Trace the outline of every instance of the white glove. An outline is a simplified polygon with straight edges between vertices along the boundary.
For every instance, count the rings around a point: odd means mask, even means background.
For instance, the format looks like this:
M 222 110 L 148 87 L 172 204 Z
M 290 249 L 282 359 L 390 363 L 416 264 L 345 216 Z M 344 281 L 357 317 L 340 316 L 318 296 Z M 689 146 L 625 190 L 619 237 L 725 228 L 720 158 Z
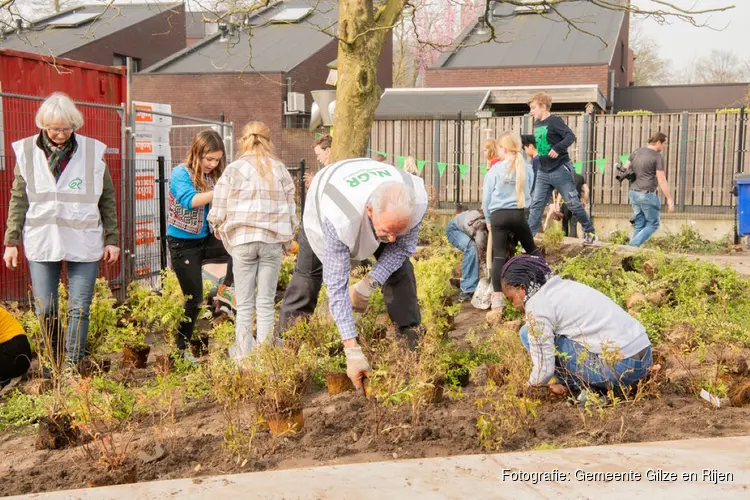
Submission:
M 357 390 L 361 390 L 363 378 L 368 378 L 371 368 L 368 361 L 363 352 L 361 347 L 357 346 L 357 347 L 346 348 L 344 349 L 347 365 L 347 374 Z

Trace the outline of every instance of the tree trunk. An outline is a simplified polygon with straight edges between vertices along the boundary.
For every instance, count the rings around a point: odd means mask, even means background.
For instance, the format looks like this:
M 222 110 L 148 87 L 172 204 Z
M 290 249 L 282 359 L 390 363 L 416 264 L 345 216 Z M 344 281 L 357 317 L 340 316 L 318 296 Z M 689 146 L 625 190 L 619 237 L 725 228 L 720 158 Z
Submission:
M 374 8 L 371 0 L 339 0 L 339 11 L 338 74 L 334 123 L 334 137 L 332 151 L 332 161 L 366 156 L 373 119 L 382 92 L 377 83 L 377 68 L 381 53 L 387 36 L 391 36 L 392 25 L 400 13 L 403 6 L 403 0 L 390 0 L 387 6 Z

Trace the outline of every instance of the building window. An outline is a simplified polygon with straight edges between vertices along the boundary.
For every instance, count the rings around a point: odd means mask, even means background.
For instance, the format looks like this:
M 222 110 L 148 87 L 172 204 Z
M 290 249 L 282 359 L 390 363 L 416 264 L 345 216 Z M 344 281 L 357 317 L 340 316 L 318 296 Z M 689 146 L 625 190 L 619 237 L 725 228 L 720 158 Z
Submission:
M 113 66 L 127 66 L 127 56 L 119 54 L 113 54 Z M 132 58 L 132 68 L 134 73 L 141 71 L 142 62 L 140 58 Z
M 301 113 L 299 114 L 285 115 L 284 128 L 308 128 L 310 121 L 310 113 Z
M 621 71 L 625 72 L 626 60 L 626 55 L 625 44 L 623 40 L 621 40 L 620 52 L 621 64 Z

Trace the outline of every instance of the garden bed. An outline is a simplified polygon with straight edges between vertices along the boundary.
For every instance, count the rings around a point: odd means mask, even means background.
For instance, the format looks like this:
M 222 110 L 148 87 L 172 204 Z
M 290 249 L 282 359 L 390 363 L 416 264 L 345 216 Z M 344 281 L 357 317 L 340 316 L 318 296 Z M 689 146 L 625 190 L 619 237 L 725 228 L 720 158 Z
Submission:
M 514 397 L 512 387 L 525 379 L 528 369 L 515 333 L 520 323 L 510 310 L 501 326 L 487 326 L 486 313 L 465 304 L 454 306 L 449 298 L 419 289 L 425 321 L 438 330 L 446 328 L 454 361 L 472 346 L 510 346 L 498 356 L 511 372 L 504 388 L 487 382 L 481 363 L 472 366 L 471 384 L 460 389 L 447 387 L 440 403 L 415 405 L 395 396 L 418 388 L 387 391 L 388 370 L 380 374 L 380 392 L 369 399 L 352 391 L 329 397 L 320 377 L 306 379 L 301 398 L 305 425 L 300 431 L 275 438 L 260 424 L 251 436 L 231 432 L 232 416 L 253 416 L 253 401 L 231 398 L 232 388 L 245 388 L 209 363 L 197 369 L 177 364 L 175 374 L 157 375 L 155 358 L 170 351 L 160 333 L 147 336 L 145 342 L 153 347 L 147 369 L 123 369 L 115 352 L 104 356 L 113 359 L 110 373 L 91 379 L 91 405 L 106 406 L 108 419 L 98 418 L 98 429 L 105 437 L 102 442 L 89 439 L 59 450 L 36 450 L 36 423 L 45 414 L 36 399 L 16 394 L 0 404 L 0 423 L 9 427 L 0 432 L 0 496 L 131 482 L 323 465 L 481 453 L 491 450 L 509 451 L 661 440 L 746 435 L 750 432 L 750 407 L 728 406 L 726 398 L 719 409 L 698 397 L 696 388 L 706 387 L 726 397 L 748 377 L 741 367 L 734 374 L 725 354 L 735 360 L 748 358 L 750 333 L 731 329 L 748 312 L 747 279 L 687 265 L 678 268 L 681 280 L 690 280 L 707 298 L 694 304 L 648 305 L 639 313 L 658 339 L 663 369 L 641 392 L 613 405 L 594 404 L 582 408 L 566 402 Z M 559 272 L 578 278 L 584 273 L 592 287 L 612 286 L 611 295 L 624 306 L 631 287 L 642 286 L 644 294 L 673 278 L 668 259 L 639 256 L 625 266 L 634 266 L 632 271 L 623 270 L 622 259 L 611 253 L 586 254 L 576 259 L 563 256 L 579 252 L 564 249 L 549 257 Z M 712 316 L 700 313 L 701 336 L 693 339 L 671 335 L 679 307 L 707 308 L 726 307 L 727 300 L 735 300 L 717 326 Z M 455 256 L 439 265 L 420 260 L 414 265 L 421 285 L 434 278 L 435 286 L 458 260 Z M 320 369 L 336 369 L 339 351 L 331 348 L 325 335 L 316 341 L 332 360 Z M 381 327 L 381 316 L 362 319 L 374 330 Z M 223 356 L 219 342 L 211 340 L 212 358 Z M 94 420 L 83 427 L 84 438 L 94 430 Z M 679 303 L 682 284 L 672 287 Z M 444 311 L 458 312 L 447 322 Z M 720 331 L 733 334 L 725 339 L 718 337 Z M 396 330 L 389 328 L 386 335 L 392 339 Z M 318 323 L 318 333 L 328 328 Z M 656 271 L 648 267 L 657 261 Z

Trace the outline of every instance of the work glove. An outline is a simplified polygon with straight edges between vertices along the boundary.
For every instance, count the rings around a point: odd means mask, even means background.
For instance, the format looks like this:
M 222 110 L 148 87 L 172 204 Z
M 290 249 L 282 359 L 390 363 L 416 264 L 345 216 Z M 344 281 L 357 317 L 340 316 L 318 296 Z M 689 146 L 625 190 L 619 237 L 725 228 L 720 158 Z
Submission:
M 347 366 L 347 374 L 357 390 L 360 390 L 362 386 L 363 380 L 369 378 L 369 374 L 371 370 L 369 363 L 363 352 L 361 347 L 357 346 L 357 347 L 344 348 Z
M 353 311 L 359 312 L 363 312 L 366 310 L 371 293 L 378 287 L 375 281 L 368 277 L 361 280 L 349 288 L 349 293 Z

